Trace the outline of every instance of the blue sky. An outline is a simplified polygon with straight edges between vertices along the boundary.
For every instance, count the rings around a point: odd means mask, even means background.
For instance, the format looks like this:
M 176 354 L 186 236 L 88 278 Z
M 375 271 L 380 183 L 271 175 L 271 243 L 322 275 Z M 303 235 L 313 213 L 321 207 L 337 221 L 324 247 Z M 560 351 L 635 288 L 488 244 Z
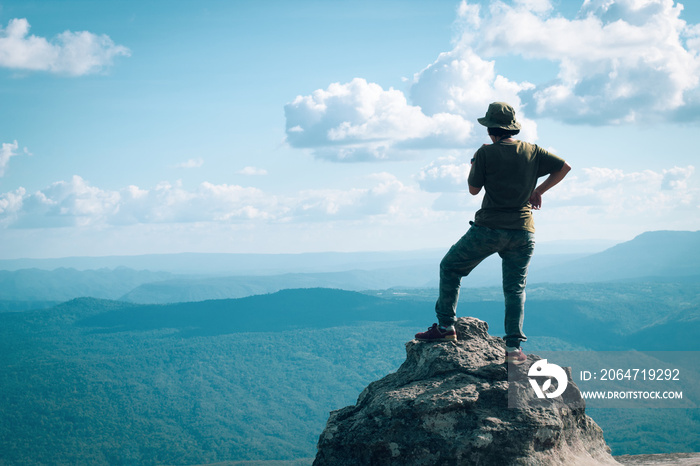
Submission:
M 538 241 L 604 239 L 627 240 L 647 230 L 700 230 L 700 186 L 696 137 L 700 120 L 700 4 L 667 0 L 359 1 L 126 1 L 108 2 L 0 1 L 0 234 L 0 258 L 191 252 L 302 252 L 448 248 L 464 231 L 482 199 L 465 193 L 469 157 L 488 137 L 476 122 L 492 100 L 513 103 L 524 126 L 521 139 L 533 141 L 565 158 L 575 168 L 563 183 L 547 193 L 536 219 Z

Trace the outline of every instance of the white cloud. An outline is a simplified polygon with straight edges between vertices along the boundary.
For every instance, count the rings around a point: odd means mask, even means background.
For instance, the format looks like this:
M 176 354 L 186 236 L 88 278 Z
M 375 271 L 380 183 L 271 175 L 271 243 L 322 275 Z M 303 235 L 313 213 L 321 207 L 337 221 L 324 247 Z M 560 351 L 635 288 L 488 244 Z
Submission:
M 29 194 L 22 187 L 13 193 L 6 193 L 0 199 L 11 201 L 7 209 L 2 212 L 2 223 L 23 227 L 50 227 L 85 226 L 102 222 L 118 211 L 119 193 L 107 191 L 91 186 L 79 176 L 75 176 L 69 181 L 60 181 L 53 184 L 41 191 Z
M 4 176 L 6 170 L 8 165 L 11 158 L 18 155 L 17 151 L 19 146 L 16 140 L 11 143 L 2 143 L 0 150 L 0 177 Z M 26 154 L 30 154 L 25 147 L 24 152 Z
M 471 167 L 470 156 L 451 156 L 441 157 L 422 168 L 416 176 L 417 181 L 422 189 L 429 192 L 460 192 L 469 190 L 467 180 Z
M 395 214 L 414 202 L 405 199 L 417 193 L 390 174 L 382 173 L 369 176 L 370 188 L 305 190 L 295 194 L 281 196 L 268 193 L 256 188 L 204 182 L 192 189 L 185 188 L 181 183 L 163 182 L 148 190 L 132 185 L 120 190 L 105 190 L 92 186 L 81 177 L 75 176 L 69 181 L 59 181 L 42 190 L 30 193 L 23 188 L 0 195 L 0 223 L 6 227 L 22 228 L 75 227 L 97 227 L 107 225 L 119 225 L 181 223 L 230 223 L 255 221 L 288 223 L 312 221 L 340 221 Z
M 547 13 L 551 11 L 553 7 L 550 0 L 515 0 L 515 4 L 524 8 L 530 11 L 541 14 Z
M 13 223 L 16 220 L 18 213 L 22 208 L 24 199 L 27 191 L 21 187 L 16 190 L 11 192 L 7 192 L 0 195 L 0 225 L 6 226 Z
M 0 66 L 13 69 L 43 71 L 72 76 L 76 76 L 99 72 L 112 64 L 114 57 L 119 56 L 130 56 L 129 48 L 115 44 L 107 35 L 97 35 L 87 31 L 74 32 L 66 31 L 58 35 L 50 41 L 42 37 L 29 35 L 30 25 L 26 19 L 11 19 L 5 29 L 0 28 Z
M 199 168 L 203 166 L 204 165 L 204 161 L 201 157 L 199 158 L 193 158 L 175 165 L 176 168 L 185 168 L 183 169 Z
M 489 102 L 504 101 L 512 104 L 523 127 L 520 138 L 534 142 L 537 138 L 537 127 L 533 117 L 552 117 L 564 122 L 602 125 L 661 120 L 683 121 L 696 120 L 700 115 L 700 26 L 681 20 L 682 6 L 671 0 L 584 0 L 576 19 L 567 19 L 557 12 L 551 0 L 490 1 L 487 7 L 465 1 L 458 6 L 455 26 L 459 32 L 452 49 L 439 55 L 436 60 L 414 76 L 409 99 L 400 91 L 358 78 L 346 84 L 336 83 L 305 96 L 299 96 L 285 107 L 287 123 L 287 142 L 293 147 L 311 149 L 316 157 L 336 161 L 399 160 L 410 156 L 415 150 L 430 148 L 465 148 L 484 136 L 475 129 L 474 121 L 484 114 Z M 532 66 L 540 69 L 539 82 L 517 81 L 510 77 L 496 73 L 497 64 L 514 58 L 525 61 L 536 60 Z M 553 63 L 558 71 L 554 74 L 540 64 L 546 61 Z
M 468 46 L 457 45 L 452 51 L 440 54 L 436 61 L 414 76 L 414 82 L 410 91 L 412 101 L 428 115 L 443 113 L 460 116 L 469 122 L 484 115 L 490 103 L 496 101 L 506 101 L 516 109 L 516 117 L 522 126 L 520 138 L 533 142 L 537 138 L 536 125 L 533 121 L 525 117 L 519 93 L 535 88 L 529 82 L 517 83 L 495 73 L 495 62 L 483 60 Z M 477 133 L 477 138 L 483 139 L 484 131 Z M 471 139 L 471 143 L 477 139 Z
M 371 174 L 369 179 L 376 184 L 370 188 L 356 188 L 347 190 L 329 189 L 308 190 L 300 192 L 299 197 L 293 201 L 294 207 L 286 217 L 291 218 L 308 220 L 355 219 L 369 217 L 375 215 L 394 214 L 398 212 L 403 201 L 403 196 L 413 194 L 413 190 L 405 185 L 393 175 L 388 173 Z
M 573 206 L 581 215 L 606 216 L 605 224 L 616 219 L 641 216 L 647 219 L 678 216 L 680 211 L 700 219 L 700 183 L 693 177 L 696 169 L 692 166 L 667 168 L 659 171 L 650 170 L 632 171 L 599 167 L 583 168 L 570 175 L 559 185 L 544 195 L 545 211 L 552 209 L 570 210 Z M 468 187 L 467 180 L 470 168 L 469 157 L 452 155 L 440 158 L 423 167 L 415 177 L 421 189 L 428 192 L 442 194 L 433 205 L 434 210 L 467 210 L 471 207 L 478 208 L 480 197 L 473 197 L 467 194 Z M 594 224 L 601 224 L 599 219 Z
M 274 194 L 255 188 L 235 185 L 204 183 L 188 188 L 179 183 L 163 182 L 149 189 L 131 185 L 115 190 L 98 188 L 77 176 L 32 193 L 22 188 L 0 194 L 0 224 L 7 239 L 24 244 L 23 255 L 34 254 L 53 243 L 52 255 L 85 254 L 82 243 L 89 244 L 93 254 L 111 253 L 125 241 L 140 245 L 133 253 L 153 252 L 153 247 L 163 252 L 193 250 L 212 251 L 224 248 L 260 247 L 260 240 L 276 251 L 333 249 L 338 250 L 414 248 L 444 246 L 468 228 L 467 222 L 479 207 L 481 196 L 472 196 L 460 190 L 464 179 L 465 157 L 457 153 L 426 166 L 421 172 L 426 178 L 408 184 L 390 173 L 378 173 L 367 178 L 363 187 L 343 189 L 315 189 L 286 194 Z M 652 170 L 625 170 L 597 167 L 575 170 L 560 184 L 545 194 L 542 210 L 535 213 L 540 239 L 583 237 L 604 237 L 627 238 L 648 230 L 667 229 L 695 230 L 700 228 L 700 186 L 693 166 Z M 39 249 L 28 249 L 22 238 L 36 238 Z M 212 241 L 230 241 L 225 245 L 212 245 Z
M 700 212 L 700 187 L 693 177 L 696 169 L 692 166 L 674 167 L 657 171 L 652 170 L 632 171 L 597 167 L 585 168 L 578 174 L 569 177 L 552 191 L 545 194 L 545 201 L 556 207 L 567 207 L 574 206 L 587 208 L 589 214 L 604 215 L 613 218 L 622 218 L 643 216 L 647 219 L 664 216 L 669 217 L 678 216 L 681 211 L 691 211 L 696 218 Z
M 560 237 L 569 238 L 612 238 L 629 239 L 645 231 L 662 230 L 700 230 L 700 183 L 692 166 L 654 170 L 625 170 L 597 167 L 575 170 L 562 182 L 544 195 L 542 209 L 535 212 L 535 222 L 539 232 L 552 238 Z
M 545 59 L 558 64 L 559 72 L 550 82 L 544 80 L 530 93 L 537 115 L 553 117 L 573 123 L 610 124 L 670 118 L 687 103 L 688 98 L 698 90 L 700 63 L 697 25 L 689 25 L 679 17 L 683 8 L 671 0 L 585 0 L 577 18 L 569 20 L 555 13 L 546 1 L 522 0 L 510 5 L 503 2 L 493 2 L 486 13 L 463 2 L 460 24 L 471 24 L 463 32 L 457 47 L 469 47 L 482 56 L 508 60 L 508 56 L 519 55 L 526 59 Z M 528 93 L 519 93 L 524 100 L 530 101 Z
M 120 210 L 107 222 L 119 224 L 150 223 L 181 223 L 233 221 L 270 218 L 276 214 L 278 207 L 275 197 L 266 194 L 256 188 L 225 184 L 217 185 L 206 182 L 202 183 L 192 190 L 185 189 L 180 181 L 176 183 L 163 182 L 148 191 L 132 185 L 120 192 Z
M 357 78 L 346 84 L 334 83 L 324 90 L 320 89 L 307 96 L 300 96 L 284 107 L 287 123 L 287 142 L 293 147 L 313 149 L 317 157 L 337 161 L 364 161 L 400 159 L 406 157 L 406 151 L 420 148 L 451 147 L 463 147 L 472 132 L 473 124 L 459 115 L 437 111 L 428 117 L 418 106 L 409 105 L 403 93 L 392 88 L 385 90 L 377 84 Z
M 237 172 L 239 174 L 249 176 L 263 176 L 268 174 L 267 170 L 264 169 L 251 166 L 247 166 Z

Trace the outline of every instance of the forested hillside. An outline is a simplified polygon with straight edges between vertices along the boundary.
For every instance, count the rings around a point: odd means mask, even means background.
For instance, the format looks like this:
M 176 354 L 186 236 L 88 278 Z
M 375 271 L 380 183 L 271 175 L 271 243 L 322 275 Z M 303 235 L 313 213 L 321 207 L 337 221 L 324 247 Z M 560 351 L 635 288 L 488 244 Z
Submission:
M 313 457 L 316 443 L 329 411 L 353 403 L 365 385 L 396 369 L 405 357 L 403 344 L 434 321 L 434 290 L 387 290 L 370 295 L 337 290 L 303 289 L 233 300 L 144 306 L 114 301 L 77 299 L 46 310 L 0 313 L 0 399 L 0 464 L 203 464 L 229 460 L 265 460 Z M 625 349 L 647 330 L 659 327 L 672 330 L 673 337 L 661 340 L 662 349 L 688 349 L 697 334 L 700 284 L 629 283 L 621 284 L 555 285 L 533 287 L 529 297 L 526 323 L 527 351 L 566 349 Z M 700 450 L 696 434 L 700 424 L 696 410 L 642 410 L 634 413 L 608 410 L 596 415 L 615 454 Z M 502 300 L 499 288 L 471 290 L 462 294 L 459 315 L 474 315 L 491 323 L 491 334 L 502 336 Z M 647 434 L 640 438 L 636 426 L 643 426 Z
M 0 464 L 198 464 L 234 459 L 292 459 L 312 455 L 317 435 L 330 409 L 352 403 L 362 387 L 396 368 L 402 357 L 403 347 L 395 343 L 406 339 L 411 330 L 396 324 L 366 324 L 362 326 L 269 331 L 264 314 L 253 315 L 260 331 L 243 333 L 232 327 L 214 336 L 200 336 L 156 324 L 127 331 L 105 330 L 79 324 L 102 313 L 133 312 L 131 306 L 91 299 L 74 301 L 48 311 L 1 314 L 0 336 L 3 358 L 0 374 L 0 419 Z

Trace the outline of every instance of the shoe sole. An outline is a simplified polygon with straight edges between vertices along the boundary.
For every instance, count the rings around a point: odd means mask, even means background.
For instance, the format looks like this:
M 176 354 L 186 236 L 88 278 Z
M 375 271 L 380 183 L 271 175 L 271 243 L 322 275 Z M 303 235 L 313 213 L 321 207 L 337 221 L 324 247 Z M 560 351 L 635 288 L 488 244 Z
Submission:
M 424 339 L 422 338 L 415 338 L 416 340 L 421 341 L 425 341 L 429 342 L 431 341 L 436 342 L 453 341 L 457 341 L 456 335 L 451 337 L 437 338 Z

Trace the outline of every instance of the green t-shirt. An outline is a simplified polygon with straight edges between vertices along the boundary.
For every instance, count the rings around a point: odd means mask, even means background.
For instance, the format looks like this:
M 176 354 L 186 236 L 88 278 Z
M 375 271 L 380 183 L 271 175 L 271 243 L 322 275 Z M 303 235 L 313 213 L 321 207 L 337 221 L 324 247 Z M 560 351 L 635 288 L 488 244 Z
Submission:
M 476 152 L 468 179 L 468 185 L 479 188 L 485 187 L 485 194 L 481 209 L 475 213 L 475 224 L 491 228 L 535 231 L 533 216 L 529 199 L 536 186 L 538 178 L 560 170 L 564 166 L 565 160 L 533 144 L 516 140 L 509 142 L 500 142 L 483 146 Z

